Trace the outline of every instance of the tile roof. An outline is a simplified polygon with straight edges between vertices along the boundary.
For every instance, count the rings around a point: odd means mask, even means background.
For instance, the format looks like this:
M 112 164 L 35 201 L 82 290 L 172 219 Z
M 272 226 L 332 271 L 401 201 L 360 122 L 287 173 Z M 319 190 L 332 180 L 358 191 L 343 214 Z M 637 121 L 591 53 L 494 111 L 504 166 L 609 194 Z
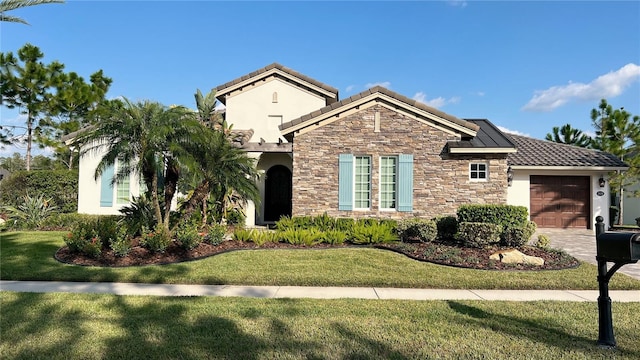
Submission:
M 376 86 L 360 93 L 332 104 L 301 117 L 282 124 L 279 126 L 280 130 L 285 130 L 328 112 L 347 105 L 353 102 L 366 97 L 370 95 L 378 93 L 386 95 L 394 99 L 402 102 L 408 105 L 430 113 L 476 132 L 480 128 L 476 124 L 458 118 L 440 111 L 425 104 L 409 98 L 380 86 Z
M 538 166 L 561 167 L 600 167 L 623 168 L 628 166 L 613 155 L 605 152 L 569 145 L 517 135 L 509 134 L 509 136 L 517 146 L 517 152 L 508 155 L 507 160 L 509 166 Z
M 265 67 L 218 86 L 215 89 L 218 96 L 224 94 L 226 90 L 234 86 L 250 79 L 255 78 L 273 69 L 276 69 L 286 73 L 303 81 L 314 85 L 328 92 L 335 94 L 335 99 L 338 100 L 338 90 L 335 88 L 311 78 L 296 71 L 286 67 L 278 63 L 273 63 Z M 220 100 L 224 103 L 223 99 Z
M 464 119 L 464 120 L 480 126 L 476 136 L 470 139 L 465 139 L 457 141 L 452 141 L 448 143 L 449 148 L 488 148 L 515 149 L 516 147 L 515 143 L 492 123 L 486 119 Z

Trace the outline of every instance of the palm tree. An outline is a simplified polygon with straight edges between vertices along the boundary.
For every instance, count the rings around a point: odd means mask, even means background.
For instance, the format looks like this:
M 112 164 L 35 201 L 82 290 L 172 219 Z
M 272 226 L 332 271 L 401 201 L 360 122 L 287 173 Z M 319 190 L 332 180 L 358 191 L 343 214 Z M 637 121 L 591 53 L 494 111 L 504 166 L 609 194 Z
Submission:
M 235 146 L 225 132 L 206 128 L 197 137 L 197 141 L 193 141 L 190 145 L 196 148 L 189 149 L 196 166 L 194 170 L 199 181 L 188 200 L 182 205 L 183 219 L 188 219 L 195 210 L 209 195 L 213 196 L 219 211 L 223 213 L 229 193 L 235 193 L 241 200 L 251 200 L 259 204 L 260 198 L 259 191 L 256 185 L 258 174 L 255 164 L 255 160 L 249 157 L 245 151 Z
M 185 158 L 188 162 L 190 158 L 187 148 L 197 147 L 190 144 L 193 138 L 197 139 L 202 127 L 193 117 L 191 111 L 181 106 L 168 108 L 159 103 L 147 101 L 133 103 L 125 98 L 121 105 L 111 108 L 112 112 L 92 129 L 79 138 L 80 143 L 85 144 L 84 154 L 90 152 L 105 152 L 95 171 L 96 179 L 109 167 L 118 162 L 118 171 L 111 182 L 117 182 L 132 173 L 138 174 L 144 182 L 153 205 L 158 226 L 163 226 L 168 232 L 170 204 L 175 193 L 180 171 L 180 159 Z M 159 193 L 161 179 L 164 180 L 164 199 L 165 209 L 163 213 Z
M 558 127 L 553 127 L 552 133 L 547 133 L 545 139 L 549 141 L 577 146 L 582 147 L 589 147 L 591 143 L 592 139 L 580 130 L 573 128 L 570 124 L 566 124 L 560 128 Z
M 30 25 L 24 19 L 17 17 L 6 15 L 6 12 L 17 9 L 31 6 L 52 3 L 64 3 L 64 0 L 0 0 L 0 21 L 21 23 L 23 24 Z

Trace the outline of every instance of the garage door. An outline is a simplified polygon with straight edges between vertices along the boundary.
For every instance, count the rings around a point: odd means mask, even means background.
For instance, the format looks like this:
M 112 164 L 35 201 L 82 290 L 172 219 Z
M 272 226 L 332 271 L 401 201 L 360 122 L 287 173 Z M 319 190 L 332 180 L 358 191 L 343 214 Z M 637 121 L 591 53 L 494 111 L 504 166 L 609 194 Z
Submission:
M 535 222 L 539 227 L 554 228 L 590 228 L 589 213 L 590 215 L 590 178 L 586 176 L 532 176 L 530 178 L 530 198 L 531 220 Z

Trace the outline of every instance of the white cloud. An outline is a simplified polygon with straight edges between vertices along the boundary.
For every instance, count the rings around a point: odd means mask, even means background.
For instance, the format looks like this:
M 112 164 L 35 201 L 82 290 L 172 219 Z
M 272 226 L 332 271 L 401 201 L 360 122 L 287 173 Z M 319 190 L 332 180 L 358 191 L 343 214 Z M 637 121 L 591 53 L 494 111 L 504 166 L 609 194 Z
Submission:
M 365 89 L 368 89 L 376 86 L 380 86 L 385 88 L 387 89 L 391 89 L 391 83 L 388 81 L 384 81 L 386 82 L 381 82 L 369 83 L 365 84 Z
M 479 91 L 475 93 L 475 95 L 481 97 L 485 96 L 485 92 Z
M 436 108 L 440 108 L 448 104 L 456 104 L 461 101 L 461 97 L 454 97 L 447 99 L 442 97 L 438 97 L 433 99 L 428 99 L 426 93 L 422 92 L 418 92 L 413 96 L 413 100 L 420 102 L 432 107 Z
M 533 97 L 522 109 L 528 111 L 550 111 L 567 103 L 572 100 L 583 100 L 588 101 L 614 97 L 619 95 L 634 82 L 640 79 L 640 66 L 630 63 L 617 70 L 600 76 L 587 84 L 569 82 L 569 84 L 562 86 L 553 86 L 545 90 L 536 90 Z
M 352 92 L 355 87 L 355 85 L 350 85 L 346 87 L 345 91 L 348 92 Z
M 521 131 L 513 130 L 509 129 L 502 126 L 497 126 L 497 128 L 501 131 L 505 133 L 517 135 L 529 137 L 530 136 L 529 134 L 520 132 Z
M 465 8 L 468 4 L 467 1 L 463 0 L 448 0 L 447 3 L 452 6 L 457 7 Z

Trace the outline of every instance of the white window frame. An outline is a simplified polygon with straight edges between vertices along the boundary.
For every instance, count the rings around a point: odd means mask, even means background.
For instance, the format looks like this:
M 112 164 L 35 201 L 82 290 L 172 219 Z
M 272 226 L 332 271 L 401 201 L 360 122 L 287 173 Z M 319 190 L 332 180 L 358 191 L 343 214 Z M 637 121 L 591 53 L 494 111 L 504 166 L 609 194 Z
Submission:
M 488 181 L 489 177 L 489 164 L 486 162 L 470 162 L 469 167 L 469 180 L 473 182 L 484 182 Z M 475 177 L 471 176 L 475 173 L 476 173 L 477 177 Z M 473 169 L 474 165 L 477 166 L 475 170 Z M 480 167 L 484 167 L 484 170 L 481 170 Z M 481 174 L 484 174 L 484 177 L 480 177 Z
M 372 157 L 368 155 L 354 155 L 353 167 L 353 209 L 357 211 L 367 211 L 371 210 L 372 204 Z M 367 199 L 368 203 L 368 207 L 359 207 L 358 200 L 358 159 L 363 159 L 365 158 L 369 159 L 368 174 L 368 197 Z
M 124 179 L 117 181 L 115 188 L 115 193 L 116 197 L 115 202 L 116 205 L 125 205 L 131 203 L 131 176 L 127 175 Z M 120 195 L 120 193 L 125 191 L 125 189 L 127 193 L 126 197 Z
M 379 187 L 378 196 L 379 204 L 379 209 L 382 211 L 397 211 L 398 203 L 398 172 L 399 156 L 395 155 L 384 155 L 379 157 L 379 183 L 378 181 Z M 384 173 L 383 168 L 383 159 L 394 159 L 393 179 L 393 188 L 392 195 L 393 199 L 391 207 L 383 207 L 383 191 L 384 187 L 383 178 Z

